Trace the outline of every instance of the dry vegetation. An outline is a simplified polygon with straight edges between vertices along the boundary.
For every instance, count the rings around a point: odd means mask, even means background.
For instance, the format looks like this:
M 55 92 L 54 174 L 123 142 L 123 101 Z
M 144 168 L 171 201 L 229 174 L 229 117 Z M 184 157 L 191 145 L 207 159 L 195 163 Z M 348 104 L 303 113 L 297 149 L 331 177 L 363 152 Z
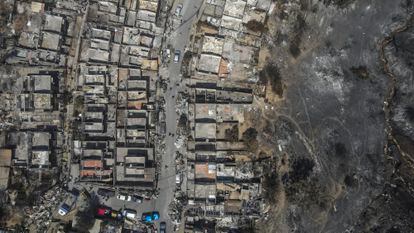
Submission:
M 16 32 L 21 32 L 23 30 L 26 25 L 28 21 L 28 16 L 25 14 L 18 14 L 15 18 L 13 23 L 13 27 Z
M 254 32 L 265 32 L 266 30 L 266 28 L 264 24 L 255 20 L 251 20 L 249 21 L 244 25 L 248 28 L 246 29 L 248 29 Z
M 13 10 L 13 6 L 6 1 L 2 1 L 4 0 L 0 1 L 0 33 L 3 33 L 6 29 L 6 23 L 8 19 L 9 15 Z

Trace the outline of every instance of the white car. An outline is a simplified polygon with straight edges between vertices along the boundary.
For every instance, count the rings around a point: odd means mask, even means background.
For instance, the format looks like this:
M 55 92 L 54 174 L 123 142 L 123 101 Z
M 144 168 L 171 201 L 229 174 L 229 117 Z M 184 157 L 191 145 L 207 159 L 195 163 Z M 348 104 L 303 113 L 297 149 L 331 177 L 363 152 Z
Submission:
M 128 195 L 122 194 L 118 194 L 117 197 L 117 199 L 124 201 L 131 201 L 132 199 L 132 197 Z
M 178 63 L 180 59 L 181 51 L 180 50 L 176 50 L 174 54 L 174 63 Z
M 180 174 L 176 174 L 176 183 L 177 185 L 181 184 L 181 174 L 179 173 Z
M 125 209 L 124 211 L 123 209 L 122 215 L 126 218 L 131 220 L 135 220 L 137 215 L 137 212 L 135 210 Z
M 171 57 L 171 53 L 170 49 L 165 49 L 165 53 L 168 59 L 169 58 Z
M 175 14 L 176 16 L 180 16 L 181 14 L 181 13 L 183 6 L 182 4 L 178 4 L 176 10 L 175 9 Z

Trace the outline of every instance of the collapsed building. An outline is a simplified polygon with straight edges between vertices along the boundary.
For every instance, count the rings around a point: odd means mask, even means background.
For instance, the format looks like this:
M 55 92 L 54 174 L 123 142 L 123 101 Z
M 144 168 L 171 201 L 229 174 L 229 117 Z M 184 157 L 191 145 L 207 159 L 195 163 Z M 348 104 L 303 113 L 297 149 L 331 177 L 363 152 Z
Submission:
M 112 0 L 107 2 L 101 1 L 92 1 L 89 7 L 89 14 L 81 41 L 77 84 L 77 88 L 82 94 L 83 105 L 80 112 L 82 132 L 80 137 L 74 142 L 74 150 L 75 156 L 80 158 L 79 165 L 79 178 L 81 182 L 96 182 L 102 185 L 133 189 L 151 190 L 155 188 L 156 180 L 156 167 L 153 136 L 155 128 L 156 113 L 154 107 L 158 69 L 158 49 L 161 43 L 160 36 L 163 30 L 155 24 L 158 11 L 158 1 L 124 1 Z
M 7 121 L 0 123 L 0 193 L 7 189 L 21 200 L 33 189 L 25 189 L 34 179 L 39 181 L 36 185 L 43 186 L 45 177 L 54 181 L 49 184 L 58 184 L 70 188 L 76 181 L 125 189 L 154 190 L 157 178 L 153 136 L 156 124 L 155 102 L 156 84 L 158 77 L 158 55 L 163 28 L 156 24 L 159 10 L 158 0 L 129 0 L 87 1 L 67 0 L 45 1 L 28 1 L 9 0 L 13 10 L 9 15 L 7 25 L 10 35 L 0 39 L 0 47 L 5 49 L 1 56 L 7 66 L 0 75 L 0 96 L 5 100 L 0 106 L 0 118 L 7 117 Z M 53 205 L 49 204 L 46 209 L 39 208 L 41 215 L 50 217 Z M 41 195 L 35 191 L 34 195 L 38 199 Z M 37 225 L 33 218 L 29 224 Z M 50 221 L 44 221 L 44 225 L 48 225 Z M 13 198 L 10 203 L 16 203 Z
M 150 131 L 154 129 L 153 114 L 153 101 L 150 97 L 149 76 L 142 76 L 145 72 L 141 73 L 141 69 L 135 69 L 88 65 L 82 64 L 80 68 L 79 83 L 78 87 L 82 89 L 84 101 L 82 117 L 82 127 L 83 135 L 82 140 L 75 141 L 75 151 L 80 152 L 80 166 L 79 175 L 81 181 L 96 181 L 112 185 L 139 186 L 153 188 L 155 177 L 153 143 L 150 137 Z
M 56 8 L 49 10 L 45 3 L 35 1 L 31 2 L 15 1 L 16 8 L 19 15 L 15 15 L 16 19 L 16 23 L 23 24 L 15 27 L 21 27 L 14 30 L 19 30 L 19 36 L 16 44 L 12 42 L 7 44 L 14 46 L 10 50 L 9 56 L 7 56 L 6 63 L 14 65 L 19 64 L 28 64 L 34 66 L 43 65 L 63 67 L 68 63 L 68 56 L 71 52 L 74 39 L 76 36 L 76 28 L 80 21 L 80 16 L 85 7 L 82 2 L 64 1 L 63 0 L 56 3 Z M 27 22 L 18 22 L 22 17 L 27 18 Z
M 206 1 L 203 13 L 197 25 L 193 43 L 191 47 L 192 57 L 185 66 L 189 78 L 188 82 L 191 89 L 189 99 L 188 114 L 190 133 L 187 149 L 187 188 L 188 204 L 184 222 L 187 232 L 201 232 L 205 229 L 226 232 L 230 229 L 239 228 L 249 224 L 249 222 L 260 217 L 263 204 L 260 200 L 262 191 L 261 180 L 262 172 L 253 166 L 253 158 L 242 138 L 243 133 L 248 127 L 245 121 L 245 114 L 252 109 L 254 84 L 258 79 L 258 73 L 256 69 L 258 62 L 258 55 L 261 44 L 261 34 L 272 2 L 267 0 L 250 1 L 240 0 Z
M 265 0 L 255 1 L 233 0 L 221 0 L 217 1 L 207 1 L 202 15 L 198 24 L 192 49 L 193 55 L 188 65 L 188 72 L 191 76 L 203 79 L 211 79 L 224 78 L 241 83 L 252 82 L 257 81 L 257 72 L 256 67 L 258 63 L 258 55 L 261 44 L 261 37 L 266 20 L 267 14 L 270 8 L 271 1 Z
M 260 212 L 260 204 L 257 200 L 260 196 L 261 190 L 260 175 L 254 172 L 252 157 L 241 139 L 242 132 L 245 128 L 244 115 L 253 101 L 252 90 L 246 87 L 231 85 L 219 82 L 212 82 L 192 80 L 189 109 L 189 123 L 191 131 L 187 155 L 187 182 L 188 210 L 186 214 L 185 224 L 188 231 L 197 231 L 206 226 L 198 224 L 198 221 L 213 221 L 216 229 L 228 229 L 238 226 L 243 219 L 258 217 Z
M 51 169 L 61 165 L 61 156 L 63 152 L 64 138 L 62 130 L 63 126 L 62 105 L 62 73 L 58 70 L 44 70 L 36 68 L 29 68 L 25 69 L 21 69 L 14 74 L 15 82 L 13 86 L 13 91 L 8 90 L 4 90 L 0 95 L 4 99 L 10 110 L 9 114 L 13 116 L 15 124 L 14 126 L 2 132 L 1 137 L 3 137 L 1 144 L 2 167 L 4 167 L 4 185 L 6 189 L 9 178 L 7 173 L 10 169 L 41 173 L 49 173 Z
M 47 173 L 62 165 L 65 156 L 66 146 L 66 139 L 63 134 L 65 103 L 69 97 L 65 90 L 64 72 L 68 63 L 70 54 L 73 49 L 77 26 L 85 9 L 85 5 L 83 1 L 59 0 L 52 4 L 57 7 L 50 7 L 52 3 L 39 1 L 25 2 L 27 1 L 10 1 L 15 10 L 9 17 L 12 35 L 18 37 L 6 37 L 4 41 L 4 48 L 7 53 L 4 57 L 4 61 L 11 69 L 10 76 L 12 81 L 2 79 L 4 90 L 0 94 L 6 100 L 2 106 L 7 110 L 12 122 L 2 136 L 6 139 L 0 146 L 5 151 L 10 150 L 11 158 L 10 166 L 14 169 L 33 171 L 40 173 Z M 55 175 L 55 179 L 60 177 Z

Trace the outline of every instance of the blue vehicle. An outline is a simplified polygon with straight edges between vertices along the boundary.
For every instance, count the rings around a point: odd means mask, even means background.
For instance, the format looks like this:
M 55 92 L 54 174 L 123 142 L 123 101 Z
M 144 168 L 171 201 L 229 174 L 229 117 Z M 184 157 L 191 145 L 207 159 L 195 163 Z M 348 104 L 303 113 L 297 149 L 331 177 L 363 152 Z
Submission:
M 161 222 L 160 224 L 160 228 L 159 226 L 160 233 L 166 233 L 166 222 Z
M 61 216 L 65 216 L 71 209 L 71 207 L 65 203 L 63 203 L 60 207 L 58 211 L 58 212 Z
M 150 223 L 159 219 L 160 217 L 159 212 L 155 211 L 151 212 L 146 212 L 142 214 L 141 220 L 147 223 Z

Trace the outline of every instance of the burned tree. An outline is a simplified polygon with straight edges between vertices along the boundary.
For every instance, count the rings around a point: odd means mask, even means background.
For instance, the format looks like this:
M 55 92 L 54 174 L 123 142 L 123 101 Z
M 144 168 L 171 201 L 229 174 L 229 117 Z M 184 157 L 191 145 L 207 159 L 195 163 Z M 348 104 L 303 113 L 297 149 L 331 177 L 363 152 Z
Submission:
M 248 150 L 251 151 L 256 151 L 258 147 L 258 143 L 257 136 L 258 133 L 256 129 L 250 127 L 243 133 L 242 138 L 246 145 Z

